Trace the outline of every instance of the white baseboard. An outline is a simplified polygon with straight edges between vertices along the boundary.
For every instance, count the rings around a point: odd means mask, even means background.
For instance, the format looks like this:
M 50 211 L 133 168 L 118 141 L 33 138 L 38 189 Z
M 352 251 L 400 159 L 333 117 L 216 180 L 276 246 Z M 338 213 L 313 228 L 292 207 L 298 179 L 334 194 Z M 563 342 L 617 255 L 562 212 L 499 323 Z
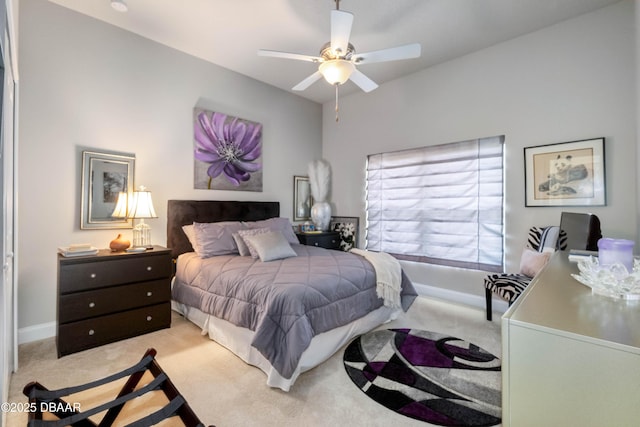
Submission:
M 430 297 L 483 309 L 485 309 L 485 301 L 484 296 L 474 295 L 439 287 L 414 283 L 414 287 L 419 295 Z M 18 329 L 18 343 L 21 344 L 36 341 L 53 337 L 56 335 L 56 321 Z M 507 310 L 508 306 L 507 302 L 502 300 L 498 300 L 494 298 L 492 305 L 493 312 L 502 314 Z
M 419 295 L 424 296 L 431 297 L 443 300 L 475 307 L 485 310 L 485 297 L 433 286 L 416 283 L 413 283 L 414 287 Z M 501 315 L 508 309 L 508 303 L 503 300 L 499 300 L 494 298 L 492 304 L 492 311 Z
M 18 331 L 18 344 L 21 344 L 36 341 L 53 337 L 56 335 L 56 321 L 20 328 Z

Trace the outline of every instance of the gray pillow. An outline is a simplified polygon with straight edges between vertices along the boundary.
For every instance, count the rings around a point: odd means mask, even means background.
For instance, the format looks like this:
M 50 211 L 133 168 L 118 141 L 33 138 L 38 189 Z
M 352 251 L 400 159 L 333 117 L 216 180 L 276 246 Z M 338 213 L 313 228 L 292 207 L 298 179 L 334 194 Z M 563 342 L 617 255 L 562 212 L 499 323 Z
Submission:
M 238 234 L 243 242 L 245 247 L 241 248 L 246 255 L 242 256 L 250 255 L 254 258 L 258 258 L 259 256 L 253 245 L 247 239 L 247 237 L 270 232 L 269 228 L 253 228 L 251 229 L 246 229 L 238 231 L 237 235 Z M 245 253 L 248 251 L 250 253 Z
M 193 228 L 195 239 L 194 251 L 202 258 L 207 258 L 213 256 L 234 254 L 239 252 L 232 234 L 246 228 L 240 221 L 233 221 L 231 222 L 201 223 L 194 222 Z
M 288 258 L 297 256 L 296 252 L 291 247 L 284 235 L 279 231 L 270 231 L 270 232 L 244 236 L 243 237 L 245 241 L 250 248 L 253 247 L 262 262 Z
M 232 235 L 238 249 L 240 256 L 251 256 L 251 253 L 249 249 L 242 236 L 238 233 L 233 233 Z
M 183 225 L 182 229 L 195 251 L 195 249 L 196 245 L 194 225 L 193 224 Z
M 243 222 L 249 228 L 267 228 L 272 231 L 281 231 L 282 233 L 289 243 L 299 244 L 299 241 L 293 230 L 293 226 L 288 218 L 278 217 L 270 218 L 270 219 L 251 222 Z

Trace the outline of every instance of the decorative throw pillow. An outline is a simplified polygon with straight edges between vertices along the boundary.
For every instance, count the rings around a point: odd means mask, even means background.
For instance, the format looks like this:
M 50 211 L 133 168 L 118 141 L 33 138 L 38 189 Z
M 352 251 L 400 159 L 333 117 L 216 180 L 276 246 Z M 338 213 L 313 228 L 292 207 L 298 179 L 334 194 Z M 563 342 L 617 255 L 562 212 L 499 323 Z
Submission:
M 276 217 L 265 220 L 250 222 L 243 223 L 249 228 L 267 228 L 272 231 L 281 231 L 282 233 L 289 243 L 299 244 L 299 241 L 293 230 L 293 226 L 288 218 Z
M 523 252 L 521 257 L 520 268 L 520 273 L 525 275 L 529 277 L 533 277 L 546 265 L 550 258 L 552 252 L 539 252 L 526 248 L 525 248 Z
M 236 233 L 241 237 L 248 249 L 252 258 L 257 258 L 259 257 L 258 253 L 251 243 L 248 239 L 248 237 L 267 233 L 271 231 L 267 228 L 252 228 L 248 229 L 240 230 Z
M 202 258 L 206 258 L 214 256 L 234 254 L 239 252 L 232 234 L 246 228 L 241 222 L 235 221 L 231 222 L 203 223 L 194 222 L 193 227 L 195 238 L 194 251 Z
M 238 249 L 240 256 L 250 256 L 251 254 L 249 249 L 247 245 L 242 237 L 239 233 L 233 233 L 233 235 L 232 235 Z
M 270 232 L 244 236 L 245 241 L 250 248 L 253 247 L 262 262 L 288 258 L 297 256 L 296 252 L 291 247 L 284 235 L 279 231 L 268 231 Z

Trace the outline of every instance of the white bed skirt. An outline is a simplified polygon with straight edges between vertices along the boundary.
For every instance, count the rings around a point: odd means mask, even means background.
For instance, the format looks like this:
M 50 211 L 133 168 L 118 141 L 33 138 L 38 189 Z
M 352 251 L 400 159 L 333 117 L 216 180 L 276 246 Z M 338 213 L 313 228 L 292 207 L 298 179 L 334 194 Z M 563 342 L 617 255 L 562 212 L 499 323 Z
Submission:
M 290 379 L 283 378 L 264 356 L 251 345 L 254 332 L 246 328 L 240 327 L 226 321 L 207 314 L 195 308 L 172 301 L 172 308 L 187 319 L 201 328 L 203 335 L 208 334 L 209 338 L 230 350 L 248 364 L 258 367 L 267 375 L 267 385 L 287 392 L 300 374 L 317 366 L 329 358 L 344 345 L 357 336 L 365 333 L 385 323 L 397 318 L 402 309 L 394 309 L 384 306 L 348 324 L 320 334 L 314 337 L 309 346 L 303 353 L 296 369 Z

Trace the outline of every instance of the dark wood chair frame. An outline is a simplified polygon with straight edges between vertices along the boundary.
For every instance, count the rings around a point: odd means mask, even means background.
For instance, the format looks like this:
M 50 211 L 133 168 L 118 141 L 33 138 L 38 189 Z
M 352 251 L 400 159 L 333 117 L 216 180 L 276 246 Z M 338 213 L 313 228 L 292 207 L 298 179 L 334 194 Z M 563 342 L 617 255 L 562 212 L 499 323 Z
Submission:
M 164 419 L 176 416 L 188 427 L 199 427 L 204 426 L 155 359 L 157 353 L 155 349 L 149 348 L 145 353 L 141 360 L 135 365 L 122 371 L 104 378 L 83 385 L 56 390 L 49 390 L 38 382 L 31 382 L 24 387 L 23 392 L 29 399 L 29 407 L 33 409 L 29 413 L 28 426 L 41 427 L 71 426 L 78 427 L 107 427 L 113 425 L 125 404 L 129 401 L 151 391 L 162 390 L 170 402 L 159 410 L 143 417 L 128 425 L 132 427 L 141 427 L 156 424 Z M 77 393 L 115 381 L 126 376 L 130 376 L 114 400 L 82 412 L 75 411 L 76 406 L 65 401 L 62 397 Z M 138 384 L 148 370 L 155 378 L 148 384 L 136 390 Z M 107 410 L 99 424 L 94 423 L 89 417 Z M 44 420 L 42 409 L 58 418 L 57 420 Z

